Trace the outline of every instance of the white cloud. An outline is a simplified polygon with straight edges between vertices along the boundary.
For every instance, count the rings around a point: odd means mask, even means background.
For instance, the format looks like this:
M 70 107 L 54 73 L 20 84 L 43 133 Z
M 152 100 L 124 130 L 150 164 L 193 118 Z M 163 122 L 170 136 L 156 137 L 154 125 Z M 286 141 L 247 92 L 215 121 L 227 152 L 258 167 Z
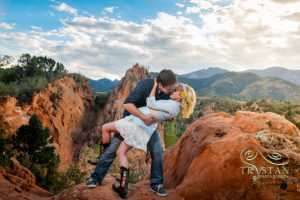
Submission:
M 202 66 L 216 66 L 231 70 L 236 70 L 277 66 L 298 69 L 300 47 L 300 22 L 299 18 L 300 6 L 299 2 L 282 3 L 269 0 L 237 0 L 222 7 L 217 0 L 213 1 L 205 7 L 202 1 L 193 0 L 193 7 L 200 10 L 197 15 L 201 24 L 186 15 L 173 15 L 161 12 L 151 19 L 147 19 L 140 23 L 130 22 L 123 19 L 116 19 L 107 17 L 77 16 L 63 20 L 60 28 L 47 31 L 35 29 L 31 34 L 14 32 L 10 33 L 0 33 L 0 48 L 5 54 L 11 45 L 15 52 L 21 53 L 26 52 L 50 56 L 65 64 L 68 70 L 72 72 L 79 72 L 91 78 L 97 79 L 104 76 L 112 78 L 116 76 L 122 77 L 127 69 L 136 63 L 148 65 L 152 71 L 158 71 L 164 68 L 170 68 L 180 74 L 195 70 Z M 202 12 L 204 8 L 209 8 L 210 11 Z
M 111 6 L 113 7 L 108 7 L 104 8 L 104 12 L 111 13 L 113 13 L 115 8 L 117 7 L 115 7 Z
M 188 7 L 187 6 L 186 11 L 188 14 L 193 14 L 200 13 L 201 9 L 200 7 Z
M 0 29 L 9 30 L 14 29 L 14 28 L 16 24 L 11 24 L 4 22 L 0 22 Z
M 31 26 L 32 29 L 38 31 L 42 31 L 42 27 L 38 26 Z
M 180 3 L 175 3 L 176 6 L 180 8 L 186 7 L 185 6 L 185 5 Z
M 77 15 L 77 9 L 74 8 L 70 6 L 65 3 L 62 3 L 56 6 L 50 6 L 56 10 L 69 13 L 75 15 Z

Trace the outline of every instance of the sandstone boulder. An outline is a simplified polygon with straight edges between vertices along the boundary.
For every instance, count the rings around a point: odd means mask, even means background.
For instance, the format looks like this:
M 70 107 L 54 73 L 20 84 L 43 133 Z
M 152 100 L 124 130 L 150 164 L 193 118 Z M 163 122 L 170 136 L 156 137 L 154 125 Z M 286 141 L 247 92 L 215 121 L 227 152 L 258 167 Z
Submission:
M 299 199 L 300 195 L 300 141 L 299 139 L 300 133 L 296 126 L 281 116 L 273 113 L 258 113 L 243 111 L 237 111 L 234 116 L 225 113 L 215 113 L 204 116 L 193 122 L 175 145 L 167 150 L 164 156 L 164 164 L 165 184 L 170 188 L 175 188 L 178 193 L 186 199 L 203 199 L 207 200 L 220 199 L 290 199 Z

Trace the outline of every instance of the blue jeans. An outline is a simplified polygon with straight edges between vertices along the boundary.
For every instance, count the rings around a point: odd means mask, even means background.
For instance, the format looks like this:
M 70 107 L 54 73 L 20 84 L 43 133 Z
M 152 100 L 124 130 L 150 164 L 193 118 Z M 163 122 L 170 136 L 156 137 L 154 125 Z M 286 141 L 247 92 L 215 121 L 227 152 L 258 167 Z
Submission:
M 150 152 L 152 159 L 151 169 L 150 180 L 150 186 L 161 184 L 163 184 L 163 150 L 160 135 L 158 130 L 156 130 L 152 135 L 147 145 L 147 147 Z M 111 141 L 110 145 L 103 154 L 102 154 L 94 171 L 91 175 L 92 178 L 96 179 L 98 183 L 102 183 L 103 180 L 108 171 L 116 156 L 116 152 L 119 146 L 122 141 L 119 137 L 115 136 L 114 136 Z

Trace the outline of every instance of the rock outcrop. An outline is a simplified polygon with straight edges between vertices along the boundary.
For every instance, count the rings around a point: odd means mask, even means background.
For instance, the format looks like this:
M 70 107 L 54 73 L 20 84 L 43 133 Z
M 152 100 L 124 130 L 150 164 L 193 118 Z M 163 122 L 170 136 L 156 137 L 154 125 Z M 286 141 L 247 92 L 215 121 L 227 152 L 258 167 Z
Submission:
M 8 137 L 14 134 L 21 125 L 27 124 L 30 118 L 33 114 L 37 114 L 43 125 L 45 127 L 49 128 L 51 134 L 54 138 L 56 148 L 56 152 L 60 155 L 60 163 L 59 168 L 63 171 L 69 168 L 75 155 L 77 150 L 86 142 L 89 129 L 88 127 L 94 127 L 96 122 L 96 114 L 93 107 L 93 93 L 87 82 L 84 78 L 79 76 L 76 80 L 73 77 L 65 76 L 52 84 L 48 84 L 46 88 L 34 95 L 32 99 L 32 103 L 21 107 L 17 105 L 17 101 L 14 97 L 4 98 L 1 99 L 0 109 L 1 135 Z
M 115 179 L 109 175 L 108 175 L 103 182 L 101 186 L 93 189 L 88 189 L 85 184 L 81 184 L 64 191 L 55 196 L 54 200 L 70 200 L 77 199 L 102 200 L 107 200 L 122 199 L 112 189 L 112 185 Z M 131 184 L 129 190 L 127 199 L 138 200 L 161 200 L 162 198 L 152 193 L 149 189 L 149 181 L 143 181 L 136 184 Z M 169 190 L 169 194 L 168 198 L 163 199 L 180 200 L 184 199 L 178 195 L 173 189 Z
M 24 199 L 26 198 L 31 200 L 31 199 L 35 200 L 36 199 L 48 199 L 54 194 L 52 194 L 45 190 L 35 185 L 36 181 L 36 179 L 33 173 L 28 169 L 20 164 L 15 158 L 11 158 L 11 166 L 8 170 L 8 168 L 4 169 L 5 168 L 0 167 L 0 198 L 1 200 L 8 199 L 12 200 L 17 199 Z
M 17 130 L 20 126 L 28 123 L 30 117 L 27 113 L 29 108 L 29 106 L 24 106 L 22 107 L 17 105 L 17 101 L 16 98 L 12 97 L 4 98 L 6 97 L 0 97 L 0 135 L 1 135 L 5 137 L 11 137 Z
M 19 178 L 15 176 L 13 180 L 7 180 L 0 172 L 0 186 L 1 184 L 0 191 L 0 199 L 3 200 L 18 200 L 22 199 L 35 200 L 50 200 L 52 195 L 52 194 L 45 190 L 35 185 L 34 185 L 29 188 L 23 188 L 24 184 L 21 179 L 17 179 Z
M 95 119 L 90 115 L 94 113 L 93 108 L 93 93 L 86 80 L 76 80 L 71 77 L 65 76 L 65 77 L 55 82 L 54 85 L 48 84 L 47 88 L 34 96 L 32 102 L 32 104 L 28 113 L 31 114 L 37 114 L 41 120 L 44 126 L 49 128 L 52 136 L 53 136 L 56 144 L 56 151 L 60 156 L 60 162 L 59 169 L 63 171 L 69 168 L 72 163 L 76 149 L 80 148 L 80 144 L 84 143 L 84 136 L 80 135 L 88 135 L 86 131 L 83 127 L 92 127 L 87 125 L 90 121 L 95 123 Z M 79 140 L 78 138 L 83 138 Z
M 123 106 L 125 100 L 128 96 L 129 94 L 135 86 L 137 82 L 143 79 L 151 77 L 150 76 L 150 74 L 147 69 L 143 68 L 139 64 L 135 64 L 131 69 L 127 70 L 124 77 L 119 82 L 116 87 L 111 94 L 107 104 L 106 104 L 105 108 L 101 114 L 98 119 L 100 124 L 102 123 L 110 122 L 122 118 L 124 109 Z
M 123 105 L 125 100 L 129 94 L 136 85 L 137 82 L 143 79 L 151 77 L 148 70 L 136 63 L 133 67 L 128 70 L 112 92 L 106 105 L 102 111 L 98 114 L 96 131 L 94 131 L 90 137 L 89 142 L 90 144 L 85 146 L 81 151 L 79 160 L 83 160 L 85 162 L 81 162 L 82 168 L 86 170 L 86 171 L 90 171 L 94 169 L 94 166 L 92 169 L 86 164 L 86 160 L 92 158 L 85 155 L 84 151 L 88 151 L 88 149 L 96 143 L 100 144 L 101 128 L 104 123 L 111 122 L 120 119 L 123 115 L 124 109 Z M 141 179 L 149 175 L 150 171 L 149 170 L 149 166 L 144 162 L 145 158 L 145 153 L 137 150 L 134 150 L 129 153 L 129 157 L 132 169 L 134 170 L 136 175 L 141 177 L 137 179 Z M 163 137 L 163 131 L 162 134 L 162 139 Z M 98 151 L 97 154 L 98 157 Z
M 166 199 L 192 199 L 207 200 L 222 199 L 226 200 L 237 199 L 253 199 L 270 200 L 281 199 L 294 200 L 299 199 L 300 193 L 300 143 L 299 139 L 300 133 L 296 126 L 281 116 L 270 112 L 266 113 L 258 113 L 243 111 L 239 111 L 233 116 L 223 112 L 210 114 L 200 118 L 193 122 L 175 145 L 165 151 L 164 158 L 164 165 L 165 185 L 167 186 L 169 195 Z M 111 186 L 112 181 L 109 175 L 101 186 L 89 191 L 83 183 L 57 195 L 54 199 L 118 199 L 119 197 L 112 191 Z M 128 199 L 160 199 L 156 195 L 148 192 L 149 182 L 148 180 L 129 185 L 130 193 Z M 259 174 L 257 174 L 255 169 L 257 169 Z
M 177 193 L 186 199 L 262 199 L 266 200 L 281 199 L 299 199 L 300 193 L 300 141 L 299 139 L 300 133 L 296 126 L 281 116 L 273 113 L 258 113 L 243 111 L 237 111 L 234 116 L 225 113 L 215 113 L 204 116 L 193 122 L 175 145 L 167 150 L 164 156 L 164 166 L 165 184 L 170 188 L 176 188 Z

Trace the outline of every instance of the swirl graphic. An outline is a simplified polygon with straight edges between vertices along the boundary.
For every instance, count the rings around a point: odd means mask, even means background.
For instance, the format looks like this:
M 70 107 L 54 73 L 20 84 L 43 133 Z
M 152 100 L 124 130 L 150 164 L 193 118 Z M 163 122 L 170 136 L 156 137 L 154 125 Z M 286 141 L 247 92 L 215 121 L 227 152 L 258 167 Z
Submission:
M 254 150 L 247 147 L 243 149 L 242 150 L 240 153 L 240 158 L 242 162 L 250 166 L 254 169 L 255 169 L 256 173 L 259 174 L 259 172 L 256 166 L 253 164 L 247 161 L 251 161 L 254 160 L 257 156 L 258 155 L 256 149 L 254 149 Z
M 272 164 L 279 166 L 285 165 L 289 163 L 289 157 L 286 153 L 277 151 L 272 151 L 272 153 L 267 152 L 267 154 L 268 158 L 269 158 L 274 161 L 276 161 L 274 162 L 273 162 L 268 159 L 267 159 L 259 152 L 263 157 L 266 161 Z M 284 159 L 282 158 L 287 158 L 287 160 L 282 162 L 283 163 L 277 163 L 275 162 L 277 161 L 281 161 Z
M 252 164 L 251 161 L 257 158 L 258 154 L 260 154 L 264 160 L 273 165 L 277 166 L 281 166 L 285 165 L 289 163 L 289 159 L 288 155 L 282 152 L 277 151 L 267 152 L 267 156 L 266 157 L 262 154 L 258 148 L 247 147 L 243 149 L 242 150 L 240 154 L 241 161 L 254 169 L 258 175 L 260 174 L 258 169 L 256 165 Z M 284 158 L 286 158 L 288 159 L 284 161 Z
M 255 137 L 258 141 L 262 142 L 266 142 L 270 144 L 272 143 L 274 135 L 272 133 L 268 133 L 268 131 L 264 130 L 260 130 L 262 131 L 258 131 Z

